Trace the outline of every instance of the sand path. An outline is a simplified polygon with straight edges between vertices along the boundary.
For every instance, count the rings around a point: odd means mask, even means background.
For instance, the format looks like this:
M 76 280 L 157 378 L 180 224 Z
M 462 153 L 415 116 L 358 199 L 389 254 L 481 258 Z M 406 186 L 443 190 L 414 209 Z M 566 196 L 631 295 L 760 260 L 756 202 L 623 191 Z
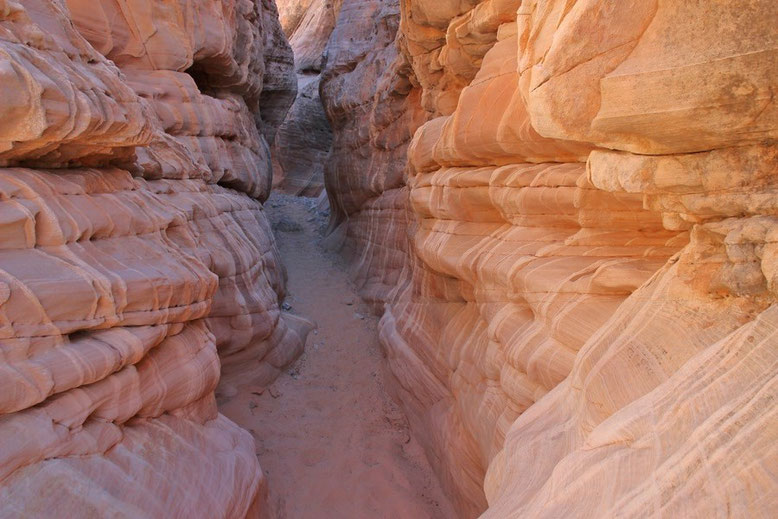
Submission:
M 257 444 L 257 455 L 269 482 L 271 506 L 279 518 L 349 519 L 380 518 L 402 519 L 455 517 L 419 445 L 410 435 L 405 416 L 386 392 L 382 355 L 376 332 L 377 318 L 371 316 L 354 292 L 346 271 L 337 255 L 324 251 L 319 245 L 324 218 L 312 206 L 311 200 L 274 194 L 266 205 L 289 275 L 287 304 L 291 306 L 291 312 L 315 321 L 319 329 L 310 334 L 303 356 L 269 388 L 259 395 L 240 387 L 237 395 L 220 404 L 220 411 L 253 434 Z

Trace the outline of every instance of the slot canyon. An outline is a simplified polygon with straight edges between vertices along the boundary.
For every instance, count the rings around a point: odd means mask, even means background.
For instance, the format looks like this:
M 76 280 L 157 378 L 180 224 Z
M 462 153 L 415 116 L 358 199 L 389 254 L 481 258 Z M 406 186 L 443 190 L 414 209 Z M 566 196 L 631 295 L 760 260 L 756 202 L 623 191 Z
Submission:
M 0 0 L 0 518 L 512 519 L 613 518 L 775 518 L 778 511 L 778 5 L 774 0 Z

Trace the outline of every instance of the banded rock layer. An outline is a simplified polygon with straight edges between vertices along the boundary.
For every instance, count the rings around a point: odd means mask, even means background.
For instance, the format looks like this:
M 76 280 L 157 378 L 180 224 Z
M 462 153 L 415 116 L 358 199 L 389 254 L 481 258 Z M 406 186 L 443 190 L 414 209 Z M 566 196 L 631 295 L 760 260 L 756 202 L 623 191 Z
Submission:
M 109 513 L 122 517 L 239 517 L 261 515 L 264 483 L 251 436 L 218 413 L 214 396 L 222 365 L 254 363 L 255 384 L 266 384 L 300 352 L 307 325 L 279 312 L 285 274 L 260 202 L 269 195 L 271 175 L 268 142 L 295 95 L 291 52 L 281 32 L 273 3 L 242 0 L 221 2 L 79 1 L 0 1 L 0 37 L 2 81 L 0 157 L 0 373 L 0 517 L 51 515 L 97 517 Z
M 719 516 L 768 517 L 778 504 L 775 387 L 777 345 L 775 217 L 776 124 L 774 102 L 778 11 L 772 2 L 757 0 L 698 2 L 605 2 L 594 0 L 502 0 L 438 2 L 411 0 L 404 2 L 344 2 L 331 42 L 321 93 L 335 135 L 326 178 L 335 223 L 343 237 L 364 295 L 384 311 L 380 335 L 410 422 L 463 516 L 506 517 Z M 386 56 L 388 73 L 370 72 L 377 56 Z M 385 36 L 360 20 L 391 28 Z

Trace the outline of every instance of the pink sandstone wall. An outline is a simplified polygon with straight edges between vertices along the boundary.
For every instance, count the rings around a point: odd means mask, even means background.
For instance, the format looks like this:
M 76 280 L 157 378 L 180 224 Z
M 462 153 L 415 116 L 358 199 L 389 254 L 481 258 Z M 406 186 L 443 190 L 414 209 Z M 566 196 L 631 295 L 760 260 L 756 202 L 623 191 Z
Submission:
M 278 310 L 286 279 L 261 202 L 268 196 L 271 176 L 268 144 L 296 94 L 291 51 L 283 36 L 273 2 L 262 1 L 34 0 L 0 2 L 0 318 L 0 516 L 104 517 L 108 512 L 118 517 L 240 517 L 261 515 L 265 481 L 256 459 L 251 436 L 218 413 L 213 393 L 220 379 L 220 360 L 226 374 L 233 363 L 254 363 L 257 385 L 265 384 L 300 353 L 307 326 Z

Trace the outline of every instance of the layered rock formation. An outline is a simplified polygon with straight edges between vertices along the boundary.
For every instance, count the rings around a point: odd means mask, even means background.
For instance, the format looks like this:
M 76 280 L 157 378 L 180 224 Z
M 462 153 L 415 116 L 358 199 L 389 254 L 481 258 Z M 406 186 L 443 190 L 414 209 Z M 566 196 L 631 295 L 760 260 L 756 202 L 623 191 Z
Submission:
M 325 176 L 336 226 L 343 238 L 364 296 L 384 310 L 381 335 L 399 394 L 419 439 L 464 516 L 513 517 L 709 516 L 768 517 L 778 505 L 775 466 L 778 331 L 775 232 L 776 109 L 774 104 L 778 7 L 765 0 L 694 2 L 603 2 L 595 0 L 503 0 L 440 2 L 413 0 L 405 2 L 345 2 L 329 46 L 321 93 L 335 136 Z
M 327 59 L 325 48 L 335 26 L 342 0 L 279 0 L 280 21 L 293 48 L 298 81 L 298 96 L 279 129 L 272 147 L 274 188 L 294 195 L 318 197 L 324 189 L 324 168 L 332 141 L 332 132 L 319 95 L 319 88 L 322 70 Z
M 49 515 L 147 517 L 236 517 L 263 515 L 264 480 L 250 436 L 218 413 L 213 394 L 219 382 L 266 384 L 299 353 L 307 324 L 279 311 L 285 277 L 262 206 L 276 168 L 278 186 L 295 193 L 318 194 L 322 170 L 332 209 L 332 237 L 342 241 L 363 296 L 382 314 L 381 336 L 397 394 L 436 471 L 464 517 L 770 517 L 777 507 L 778 217 L 775 174 L 778 163 L 776 91 L 778 6 L 769 0 L 649 1 L 553 0 L 310 0 L 281 3 L 284 26 L 298 52 L 294 64 L 272 1 L 0 0 L 0 411 L 0 517 Z M 303 88 L 287 117 L 296 90 L 295 65 Z
M 0 2 L 1 87 L 0 180 L 0 517 L 62 516 L 175 517 L 241 517 L 260 514 L 264 487 L 251 436 L 217 413 L 214 395 L 222 365 L 253 363 L 256 384 L 267 383 L 300 352 L 305 326 L 281 314 L 278 303 L 284 292 L 284 272 L 260 201 L 269 194 L 271 176 L 268 143 L 295 95 L 291 52 L 283 37 L 273 3 L 252 1 L 192 2 L 24 0 Z
M 407 256 L 407 238 L 405 232 L 407 190 L 404 181 L 405 159 L 413 130 L 425 120 L 418 108 L 420 90 L 414 89 L 410 80 L 411 68 L 395 43 L 399 22 L 399 2 L 347 2 L 343 4 L 338 21 L 327 48 L 328 62 L 322 77 L 321 92 L 322 100 L 333 130 L 333 144 L 325 169 L 325 182 L 331 210 L 330 231 L 342 243 L 354 266 L 354 275 L 362 297 L 378 308 L 382 307 L 388 293 L 397 283 Z

